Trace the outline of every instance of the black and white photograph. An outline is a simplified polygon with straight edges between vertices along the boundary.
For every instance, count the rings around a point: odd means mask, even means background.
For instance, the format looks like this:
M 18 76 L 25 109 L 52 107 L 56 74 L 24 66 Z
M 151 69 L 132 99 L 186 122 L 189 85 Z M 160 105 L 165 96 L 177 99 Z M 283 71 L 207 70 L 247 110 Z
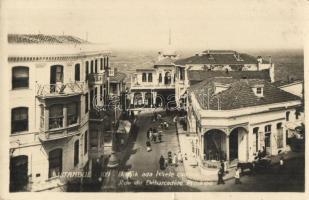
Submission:
M 138 193 L 155 194 L 163 193 L 176 195 L 172 199 L 181 199 L 182 193 L 210 193 L 214 199 L 218 192 L 229 194 L 244 192 L 257 195 L 261 193 L 283 193 L 305 195 L 305 66 L 306 9 L 308 1 L 296 0 L 278 1 L 254 0 L 250 1 L 242 0 L 229 1 L 217 0 L 159 0 L 155 1 L 131 0 L 52 0 L 4 0 L 0 2 L 1 20 L 1 57 L 3 100 L 1 135 L 1 177 L 7 177 L 1 184 L 1 190 L 9 195 L 38 193 L 59 194 L 75 193 L 100 194 L 121 193 L 127 195 Z

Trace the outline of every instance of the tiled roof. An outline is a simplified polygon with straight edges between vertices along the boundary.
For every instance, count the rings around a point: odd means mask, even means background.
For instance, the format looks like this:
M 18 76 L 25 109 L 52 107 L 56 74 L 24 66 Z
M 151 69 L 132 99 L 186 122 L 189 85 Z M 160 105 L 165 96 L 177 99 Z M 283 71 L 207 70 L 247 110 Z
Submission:
M 166 58 L 165 58 L 155 63 L 154 66 L 171 65 L 174 65 L 175 60 L 172 59 L 168 57 Z
M 208 99 L 208 93 L 209 95 L 209 110 L 218 110 L 218 101 L 221 110 L 228 110 L 241 108 L 262 105 L 284 102 L 296 100 L 300 100 L 300 98 L 290 93 L 284 91 L 274 86 L 270 83 L 268 81 L 255 79 L 244 79 L 220 78 L 214 78 L 204 81 L 190 87 L 188 91 L 194 93 L 199 103 L 203 109 L 207 109 Z M 229 84 L 227 89 L 217 94 L 214 94 L 215 85 L 216 83 Z M 263 97 L 259 97 L 255 95 L 252 89 L 253 85 L 263 85 Z
M 223 71 L 214 71 L 196 70 L 190 70 L 192 71 L 188 71 L 188 78 L 191 83 L 194 83 L 202 81 L 208 79 L 216 77 L 231 77 L 235 79 L 263 79 L 269 81 L 270 81 L 269 70 L 253 71 L 231 71 L 227 72 Z
M 216 65 L 217 64 L 222 65 L 226 64 L 233 65 L 254 64 L 258 63 L 257 62 L 257 58 L 248 54 L 238 53 L 234 51 L 218 50 L 215 50 L 211 51 L 205 51 L 200 54 L 197 54 L 191 57 L 186 58 L 178 60 L 174 63 L 178 65 L 195 64 L 212 64 Z M 268 63 L 268 61 L 263 60 L 263 63 Z M 237 58 L 239 54 L 239 59 L 237 59 Z
M 298 80 L 300 79 L 296 80 L 288 80 L 290 81 L 286 80 L 280 80 L 273 83 L 274 86 L 278 87 L 287 85 L 295 83 L 301 83 L 304 81 L 302 80 Z
M 84 40 L 77 37 L 72 36 L 68 35 L 53 35 L 33 34 L 8 34 L 8 42 L 12 44 L 75 44 L 88 43 L 88 42 Z
M 121 72 L 117 72 L 119 71 L 115 72 L 114 71 L 114 76 L 110 76 L 110 82 L 117 82 L 117 83 L 122 81 L 126 78 L 126 74 Z

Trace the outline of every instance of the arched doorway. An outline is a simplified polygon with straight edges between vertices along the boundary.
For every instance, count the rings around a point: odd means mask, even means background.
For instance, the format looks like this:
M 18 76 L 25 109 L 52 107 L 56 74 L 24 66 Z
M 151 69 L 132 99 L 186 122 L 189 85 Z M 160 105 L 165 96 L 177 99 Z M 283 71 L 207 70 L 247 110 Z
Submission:
M 229 136 L 229 157 L 231 161 L 236 160 L 246 162 L 248 159 L 248 132 L 245 128 L 241 127 L 237 127 L 232 130 Z
M 26 191 L 26 187 L 28 183 L 28 156 L 22 155 L 20 156 L 12 157 L 10 160 L 10 192 L 19 191 Z
M 208 131 L 204 134 L 204 146 L 205 160 L 215 160 L 219 161 L 222 160 L 226 160 L 226 134 L 222 131 L 217 129 L 213 129 Z

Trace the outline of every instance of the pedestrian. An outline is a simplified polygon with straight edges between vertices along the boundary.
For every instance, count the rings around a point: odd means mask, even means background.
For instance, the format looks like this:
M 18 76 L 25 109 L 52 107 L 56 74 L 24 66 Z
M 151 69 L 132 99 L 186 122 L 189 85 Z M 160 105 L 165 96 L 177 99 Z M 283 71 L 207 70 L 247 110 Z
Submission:
M 164 164 L 165 170 L 168 166 L 168 159 L 167 157 L 164 161 Z
M 217 184 L 219 185 L 220 184 L 225 184 L 224 180 L 223 179 L 223 170 L 221 166 L 218 171 L 218 180 Z
M 175 152 L 172 160 L 172 162 L 173 166 L 177 167 L 178 166 L 178 162 L 176 153 Z
M 179 151 L 178 154 L 178 160 L 181 164 L 183 161 L 181 151 Z
M 153 139 L 153 133 L 151 129 L 149 131 L 149 138 L 151 142 Z
M 151 149 L 151 144 L 149 140 L 146 142 L 146 147 L 148 152 L 149 152 L 153 149 Z
M 150 140 L 150 130 L 148 128 L 147 133 L 147 139 Z
M 160 168 L 162 170 L 166 169 L 165 168 L 165 160 L 162 154 L 159 160 Z
M 284 161 L 283 157 L 280 157 L 279 164 L 279 171 L 277 171 L 281 174 L 283 172 L 284 166 Z
M 167 130 L 169 126 L 167 122 L 164 122 L 165 129 Z
M 235 173 L 235 177 L 234 175 L 235 179 L 235 184 L 241 184 L 240 179 L 240 173 L 241 171 L 240 167 L 237 167 Z
M 223 160 L 221 160 L 221 169 L 222 167 L 224 174 L 225 172 L 225 165 Z
M 185 160 L 187 160 L 187 154 L 186 153 L 184 154 Z
M 158 134 L 158 139 L 161 144 L 162 141 L 162 131 L 159 131 Z

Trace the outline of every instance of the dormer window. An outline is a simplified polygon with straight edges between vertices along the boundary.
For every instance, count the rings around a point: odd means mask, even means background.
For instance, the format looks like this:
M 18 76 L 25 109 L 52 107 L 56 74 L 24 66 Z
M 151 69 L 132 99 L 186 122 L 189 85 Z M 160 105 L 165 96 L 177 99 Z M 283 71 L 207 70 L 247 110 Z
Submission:
M 264 86 L 262 85 L 257 85 L 252 88 L 256 96 L 261 97 L 265 96 L 263 94 L 263 90 Z
M 256 93 L 260 95 L 262 94 L 262 89 L 263 88 L 259 87 L 256 89 Z

